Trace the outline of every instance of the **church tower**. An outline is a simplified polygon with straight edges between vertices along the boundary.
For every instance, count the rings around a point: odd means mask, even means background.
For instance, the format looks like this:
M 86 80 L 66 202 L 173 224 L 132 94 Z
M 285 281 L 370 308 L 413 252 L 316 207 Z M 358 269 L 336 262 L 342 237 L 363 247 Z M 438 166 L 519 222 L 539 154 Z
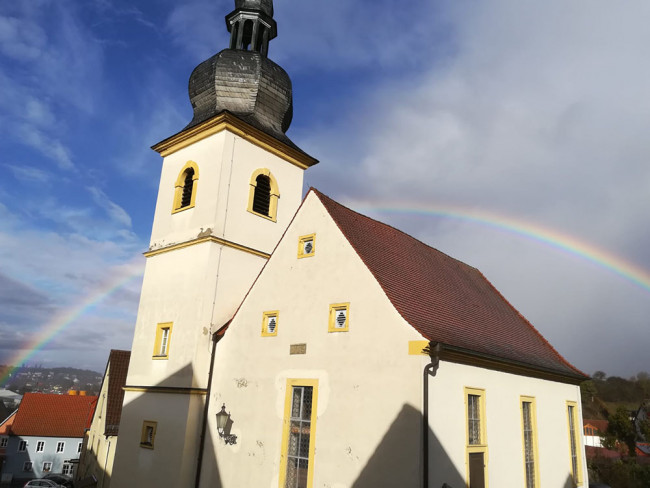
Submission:
M 278 35 L 272 0 L 235 0 L 235 10 L 226 16 L 226 26 L 231 35 L 230 46 L 198 65 L 189 79 L 189 96 L 194 111 L 192 120 L 184 129 L 152 147 L 163 157 L 158 195 L 132 348 L 113 474 L 112 486 L 188 487 L 194 485 L 202 430 L 214 334 L 228 322 L 272 252 L 301 202 L 304 170 L 317 163 L 286 136 L 293 114 L 291 81 L 283 69 L 268 58 L 269 42 Z

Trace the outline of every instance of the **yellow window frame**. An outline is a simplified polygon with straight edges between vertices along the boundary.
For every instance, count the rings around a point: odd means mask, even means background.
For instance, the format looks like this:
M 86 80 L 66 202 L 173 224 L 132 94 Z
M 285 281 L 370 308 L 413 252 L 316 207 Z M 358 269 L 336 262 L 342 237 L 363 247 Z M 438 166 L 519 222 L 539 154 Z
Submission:
M 524 407 L 524 403 L 530 404 L 530 410 L 532 434 L 532 443 L 534 466 L 534 487 L 539 488 L 540 485 L 538 445 L 538 439 L 537 418 L 536 401 L 535 397 L 525 396 L 520 396 L 520 402 L 522 437 L 522 447 L 524 471 L 524 480 L 526 483 L 526 449 L 525 436 Z
M 279 311 L 269 311 L 263 312 L 262 325 L 261 335 L 264 337 L 273 337 L 277 336 L 279 323 Z M 268 322 L 271 317 L 275 317 L 276 321 L 275 328 L 273 332 L 268 331 Z
M 188 161 L 180 172 L 175 183 L 175 187 L 172 214 L 195 207 L 195 203 L 198 183 L 199 175 L 198 165 L 193 161 Z M 186 206 L 182 207 L 182 198 L 185 181 L 185 175 L 189 168 L 194 170 L 194 174 L 192 178 L 193 182 L 190 204 Z
M 466 452 L 465 456 L 466 472 L 466 486 L 469 488 L 470 484 L 470 466 L 469 459 L 471 453 L 483 453 L 484 465 L 484 476 L 486 488 L 488 487 L 488 457 L 486 405 L 486 393 L 485 389 L 470 387 L 464 387 L 465 426 L 465 438 Z M 479 418 L 480 424 L 479 429 L 480 442 L 477 444 L 470 444 L 469 431 L 469 404 L 468 400 L 470 395 L 479 396 Z
M 579 433 L 578 412 L 578 406 L 577 402 L 571 401 L 567 401 L 566 404 L 567 421 L 569 456 L 570 470 L 575 486 L 582 486 L 584 482 L 582 471 L 582 458 L 581 453 L 582 449 L 582 445 Z M 572 440 L 575 444 L 576 452 L 576 471 L 573 470 L 572 455 Z M 574 427 L 573 434 L 576 438 L 572 439 L 572 438 L 571 426 L 572 422 Z
M 140 446 L 147 449 L 154 449 L 156 432 L 157 428 L 157 422 L 153 421 L 145 420 L 143 422 L 141 435 Z M 152 428 L 151 443 L 147 442 L 147 428 Z
M 278 200 L 280 196 L 279 188 L 276 179 L 268 168 L 261 168 L 253 172 L 250 181 L 249 198 L 247 211 L 255 215 L 269 220 L 275 222 L 277 221 L 277 216 Z M 269 177 L 270 189 L 269 215 L 265 215 L 254 211 L 253 206 L 255 192 L 257 185 L 257 177 L 261 175 Z
M 157 323 L 154 345 L 152 359 L 157 360 L 165 360 L 169 358 L 169 353 L 173 326 L 173 322 L 167 322 L 163 323 Z M 161 354 L 161 349 L 164 332 L 162 332 L 166 329 L 168 330 L 166 347 L 165 354 Z
M 283 429 L 280 466 L 279 488 L 285 488 L 287 470 L 289 439 L 291 419 L 292 395 L 294 386 L 305 387 L 312 387 L 312 408 L 310 420 L 310 438 L 308 464 L 307 488 L 313 488 L 315 448 L 315 440 L 317 413 L 318 407 L 318 391 L 319 379 L 288 379 L 286 384 L 284 417 L 283 422 Z
M 312 257 L 315 255 L 315 249 L 316 233 L 311 234 L 302 236 L 299 238 L 298 249 L 298 253 L 297 255 L 298 259 Z M 305 243 L 311 241 L 312 243 L 312 249 L 310 253 L 304 253 L 304 247 Z
M 350 303 L 348 302 L 346 303 L 341 303 L 331 304 L 329 311 L 328 332 L 345 332 L 349 331 L 350 313 Z M 336 327 L 336 316 L 337 312 L 345 309 L 346 315 L 345 327 Z

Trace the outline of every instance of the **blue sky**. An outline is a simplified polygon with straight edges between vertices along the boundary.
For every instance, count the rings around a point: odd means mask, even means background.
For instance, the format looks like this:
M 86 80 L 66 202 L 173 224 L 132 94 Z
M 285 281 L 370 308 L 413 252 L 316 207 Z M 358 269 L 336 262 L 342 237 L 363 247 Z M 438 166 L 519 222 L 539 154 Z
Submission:
M 284 67 L 293 80 L 295 113 L 289 137 L 322 162 L 305 174 L 306 183 L 351 206 L 452 206 L 489 212 L 539 225 L 594 245 L 650 271 L 648 209 L 650 202 L 650 96 L 650 68 L 646 60 L 650 34 L 646 26 L 650 5 L 640 0 L 621 6 L 603 0 L 535 3 L 503 0 L 327 1 L 275 0 L 279 36 L 270 45 L 270 58 Z M 192 119 L 186 83 L 195 65 L 228 45 L 223 17 L 233 9 L 233 1 L 34 0 L 19 2 L 0 0 L 0 255 L 0 364 L 7 361 L 37 339 L 54 319 L 100 291 L 123 269 L 142 270 L 152 222 L 161 158 L 148 147 L 180 130 Z M 515 235 L 468 222 L 416 215 L 376 214 L 371 214 L 478 268 L 572 363 L 590 373 L 598 369 L 625 376 L 648 369 L 650 292 L 588 262 Z M 136 278 L 62 329 L 30 362 L 104 369 L 109 348 L 130 348 L 140 283 Z

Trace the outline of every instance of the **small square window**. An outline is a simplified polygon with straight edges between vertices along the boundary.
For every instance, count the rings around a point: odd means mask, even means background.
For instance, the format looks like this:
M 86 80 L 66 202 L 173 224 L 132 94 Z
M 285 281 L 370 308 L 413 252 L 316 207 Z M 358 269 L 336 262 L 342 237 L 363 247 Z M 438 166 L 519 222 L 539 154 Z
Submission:
M 44 441 L 38 441 L 37 444 L 36 448 L 36 452 L 42 452 L 44 451 L 44 447 L 45 443 Z
M 279 311 L 269 311 L 263 313 L 262 328 L 262 336 L 266 337 L 273 336 L 277 336 L 277 331 L 279 319 Z
M 330 305 L 329 320 L 329 324 L 328 328 L 329 332 L 341 332 L 349 330 L 349 303 L 342 303 Z
M 25 452 L 27 448 L 27 441 L 22 440 L 22 441 L 19 442 L 18 448 L 18 452 Z
M 52 469 L 52 462 L 45 462 L 44 461 L 42 470 L 44 474 L 45 473 L 50 472 Z
M 56 451 L 57 453 L 61 453 L 64 452 L 65 444 L 65 442 L 58 442 L 57 444 Z
M 144 421 L 143 423 L 142 430 L 140 446 L 145 448 L 152 449 L 154 448 L 155 436 L 156 434 L 157 422 L 151 421 Z
M 28 462 L 24 462 L 23 467 L 23 471 L 26 472 L 31 472 L 33 469 L 33 463 L 29 461 Z
M 0 448 L 6 448 L 8 444 L 8 437 L 0 437 Z
M 166 323 L 161 323 L 157 324 L 156 332 L 153 355 L 153 359 L 168 359 L 173 323 L 170 322 Z
M 308 235 L 299 237 L 298 258 L 302 258 L 314 256 L 315 252 L 315 238 L 316 234 L 312 234 Z

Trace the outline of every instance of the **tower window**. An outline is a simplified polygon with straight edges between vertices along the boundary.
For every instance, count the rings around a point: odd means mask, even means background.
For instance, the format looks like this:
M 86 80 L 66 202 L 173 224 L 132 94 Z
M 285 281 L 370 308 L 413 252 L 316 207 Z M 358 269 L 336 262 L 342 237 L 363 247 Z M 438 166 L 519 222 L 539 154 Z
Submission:
M 249 205 L 248 209 L 251 213 L 276 221 L 277 209 L 277 204 L 279 196 L 278 186 L 273 176 L 268 169 L 260 169 L 253 173 L 250 184 Z
M 192 161 L 188 161 L 179 174 L 175 184 L 175 189 L 173 209 L 173 213 L 195 207 L 195 200 L 197 187 L 198 173 L 198 167 L 196 163 Z
M 315 234 L 308 235 L 299 237 L 298 252 L 298 258 L 311 257 L 315 255 Z
M 169 349 L 172 330 L 173 323 L 160 323 L 157 325 L 154 346 L 153 359 L 168 359 L 169 355 Z
M 155 437 L 157 428 L 157 422 L 153 421 L 144 421 L 142 428 L 140 446 L 145 448 L 152 449 L 154 448 Z

